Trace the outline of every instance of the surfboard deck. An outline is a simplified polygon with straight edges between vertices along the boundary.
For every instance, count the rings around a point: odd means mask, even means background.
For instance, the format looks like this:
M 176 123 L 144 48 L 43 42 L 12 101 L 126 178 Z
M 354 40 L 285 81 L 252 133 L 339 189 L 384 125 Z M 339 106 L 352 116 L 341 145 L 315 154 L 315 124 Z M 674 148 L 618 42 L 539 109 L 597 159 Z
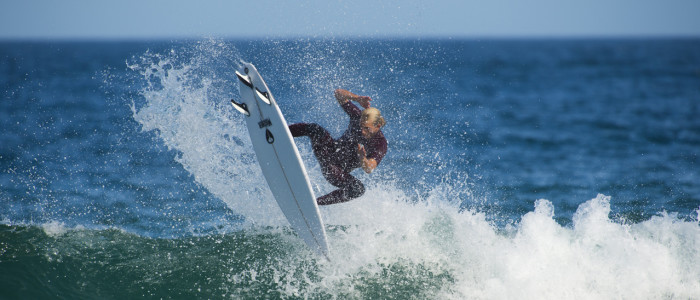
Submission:
M 284 117 L 267 85 L 253 64 L 242 62 L 243 68 L 236 72 L 239 82 L 239 88 L 241 96 L 241 103 L 231 100 L 233 107 L 244 115 L 251 141 L 263 174 L 273 195 L 283 213 L 293 229 L 313 251 L 328 258 L 329 252 L 325 230 L 307 172 Z

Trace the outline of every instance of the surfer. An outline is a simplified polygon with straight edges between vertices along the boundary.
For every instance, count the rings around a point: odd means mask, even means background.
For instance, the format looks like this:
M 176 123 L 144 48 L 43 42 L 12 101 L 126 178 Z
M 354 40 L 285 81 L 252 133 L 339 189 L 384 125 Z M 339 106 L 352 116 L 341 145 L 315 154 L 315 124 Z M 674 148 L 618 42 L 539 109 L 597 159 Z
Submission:
M 387 143 L 381 129 L 386 123 L 379 110 L 370 106 L 371 97 L 365 96 L 360 96 L 343 89 L 336 89 L 335 94 L 336 100 L 350 118 L 349 126 L 339 139 L 333 139 L 328 131 L 316 123 L 299 123 L 288 126 L 293 137 L 306 136 L 310 138 L 313 151 L 321 167 L 322 172 L 327 181 L 338 189 L 326 195 L 317 198 L 318 205 L 326 205 L 347 202 L 364 194 L 365 188 L 361 181 L 360 181 L 349 173 L 356 168 L 362 168 L 368 175 L 378 166 L 387 151 Z M 351 101 L 358 102 L 365 110 L 361 110 Z

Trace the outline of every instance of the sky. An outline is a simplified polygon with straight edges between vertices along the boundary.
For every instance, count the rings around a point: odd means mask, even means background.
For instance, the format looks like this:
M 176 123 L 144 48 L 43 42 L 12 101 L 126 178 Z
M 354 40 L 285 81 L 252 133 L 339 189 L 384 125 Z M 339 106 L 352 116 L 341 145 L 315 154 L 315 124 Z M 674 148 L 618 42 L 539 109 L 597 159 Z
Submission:
M 619 37 L 700 36 L 700 0 L 455 0 L 451 1 L 431 0 L 302 0 L 298 1 L 282 0 L 110 0 L 0 0 L 0 39 L 170 39 L 212 37 L 219 38 L 350 37 L 446 37 L 451 38 L 474 37 Z

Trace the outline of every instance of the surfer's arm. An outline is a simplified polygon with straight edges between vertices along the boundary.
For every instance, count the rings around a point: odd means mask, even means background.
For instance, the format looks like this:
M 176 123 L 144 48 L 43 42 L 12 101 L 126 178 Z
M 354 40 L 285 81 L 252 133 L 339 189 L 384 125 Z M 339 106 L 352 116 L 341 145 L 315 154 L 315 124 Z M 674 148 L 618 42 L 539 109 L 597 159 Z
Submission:
M 364 108 L 370 107 L 370 102 L 372 99 L 368 96 L 360 96 L 346 90 L 342 89 L 335 89 L 335 95 L 336 99 L 341 106 L 350 101 L 354 101 L 360 104 Z

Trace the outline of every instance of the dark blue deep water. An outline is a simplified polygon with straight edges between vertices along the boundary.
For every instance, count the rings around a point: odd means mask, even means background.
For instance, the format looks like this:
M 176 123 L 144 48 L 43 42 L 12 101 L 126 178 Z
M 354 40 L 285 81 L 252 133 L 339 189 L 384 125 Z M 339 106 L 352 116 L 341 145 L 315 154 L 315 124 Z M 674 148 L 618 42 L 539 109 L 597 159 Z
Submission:
M 135 298 L 490 299 L 697 299 L 700 287 L 700 39 L 507 40 L 298 40 L 147 42 L 0 42 L 0 299 L 65 298 Z M 353 173 L 367 185 L 367 194 L 348 203 L 320 208 L 330 242 L 330 261 L 314 256 L 291 230 L 276 205 L 259 170 L 242 118 L 227 102 L 239 94 L 234 72 L 242 60 L 253 62 L 264 77 L 289 122 L 318 122 L 338 137 L 348 122 L 332 96 L 336 87 L 371 96 L 385 116 L 389 152 L 374 174 Z M 318 196 L 333 189 L 323 178 L 306 139 L 296 140 Z

